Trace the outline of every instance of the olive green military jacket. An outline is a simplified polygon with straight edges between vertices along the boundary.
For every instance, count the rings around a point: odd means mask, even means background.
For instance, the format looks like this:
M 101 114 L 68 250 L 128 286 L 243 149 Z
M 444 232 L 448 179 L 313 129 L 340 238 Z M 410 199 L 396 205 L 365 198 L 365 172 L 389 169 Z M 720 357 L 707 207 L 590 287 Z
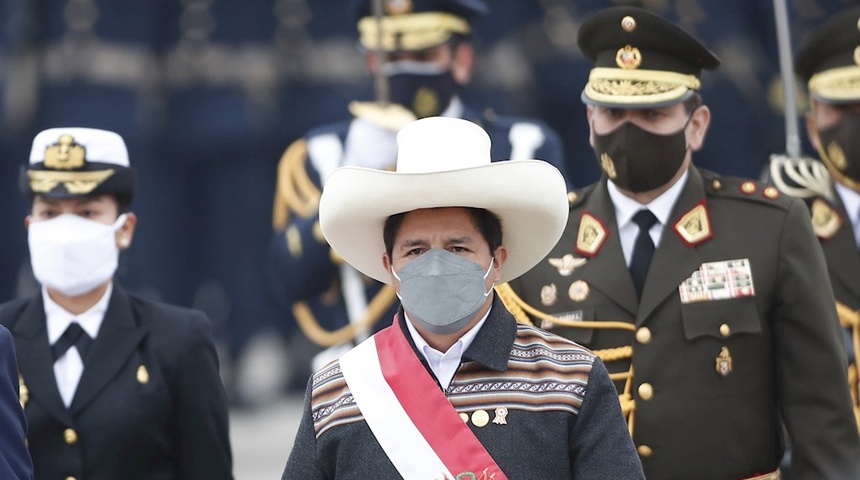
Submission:
M 545 260 L 510 285 L 531 307 L 565 318 L 565 322 L 552 323 L 535 319 L 535 323 L 596 350 L 632 345 L 632 359 L 607 362 L 610 372 L 633 371 L 629 392 L 636 406 L 632 418 L 633 437 L 648 479 L 730 480 L 751 477 L 776 470 L 783 454 L 781 414 L 792 443 L 792 480 L 860 478 L 860 444 L 845 379 L 845 352 L 823 254 L 811 229 L 809 213 L 803 203 L 753 182 L 726 178 L 692 168 L 650 265 L 641 300 L 637 298 L 622 252 L 615 215 L 605 179 L 576 193 L 565 234 Z M 587 326 L 592 320 L 615 320 L 631 326 L 629 330 L 559 327 L 559 323 Z M 622 381 L 615 383 L 621 392 L 625 387 Z

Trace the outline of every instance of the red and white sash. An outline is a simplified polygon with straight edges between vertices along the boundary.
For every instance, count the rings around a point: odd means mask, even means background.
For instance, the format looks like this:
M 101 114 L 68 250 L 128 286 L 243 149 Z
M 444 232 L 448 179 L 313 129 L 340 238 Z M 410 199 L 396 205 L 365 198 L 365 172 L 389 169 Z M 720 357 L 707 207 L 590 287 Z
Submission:
M 340 362 L 343 374 L 352 394 L 368 425 L 390 460 L 404 479 L 423 480 L 466 478 L 484 480 L 508 480 L 504 474 L 471 430 L 464 422 L 418 358 L 396 319 L 393 325 L 379 332 L 342 356 Z

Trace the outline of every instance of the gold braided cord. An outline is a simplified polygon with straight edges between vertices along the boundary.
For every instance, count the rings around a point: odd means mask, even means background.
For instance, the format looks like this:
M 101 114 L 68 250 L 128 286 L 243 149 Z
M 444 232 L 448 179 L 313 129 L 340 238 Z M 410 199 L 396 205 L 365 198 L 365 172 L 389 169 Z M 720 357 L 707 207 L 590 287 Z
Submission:
M 818 97 L 829 100 L 856 100 L 860 99 L 860 66 L 855 65 L 843 67 L 835 68 L 823 71 L 812 76 L 808 83 L 808 87 L 809 91 Z
M 363 316 L 355 322 L 332 331 L 324 329 L 316 319 L 306 302 L 298 302 L 294 303 L 292 311 L 302 332 L 314 343 L 323 347 L 328 347 L 345 343 L 354 340 L 359 333 L 369 331 L 393 303 L 396 297 L 395 289 L 385 284 L 370 302 Z
M 518 323 L 529 325 L 533 325 L 533 323 L 528 315 L 520 306 L 521 300 L 518 302 L 519 298 L 515 293 L 508 282 L 495 286 L 495 291 L 507 309 L 515 318 Z
M 626 322 L 614 321 L 574 321 L 562 319 L 538 310 L 531 306 L 515 293 L 508 283 L 496 286 L 496 292 L 504 291 L 504 294 L 500 293 L 500 297 L 510 311 L 512 305 L 519 311 L 524 311 L 531 315 L 541 319 L 546 320 L 558 325 L 577 328 L 596 329 L 618 329 L 632 331 L 636 329 L 635 325 Z
M 509 283 L 503 283 L 494 288 L 506 307 L 520 323 L 532 324 L 528 314 L 559 325 L 580 328 L 617 329 L 635 331 L 635 325 L 626 322 L 614 321 L 587 321 L 589 322 L 564 320 L 538 310 L 526 303 L 513 289 Z M 619 401 L 624 415 L 627 420 L 629 433 L 633 435 L 635 411 L 635 401 L 631 394 L 633 374 L 632 362 L 627 372 L 610 373 L 610 379 L 614 381 L 625 380 L 624 392 L 619 395 Z M 605 362 L 627 359 L 632 359 L 633 353 L 632 345 L 592 351 Z
M 859 430 L 860 428 L 860 375 L 858 375 L 858 368 L 860 368 L 860 310 L 853 310 L 844 304 L 836 301 L 837 312 L 842 326 L 851 330 L 851 334 L 854 353 L 854 365 L 849 365 L 847 379 L 852 398 L 856 422 Z
M 283 228 L 289 220 L 290 210 L 307 219 L 316 214 L 321 192 L 308 175 L 306 167 L 307 155 L 307 141 L 303 138 L 294 142 L 286 149 L 279 162 L 277 170 L 277 184 L 273 208 L 273 225 L 275 229 Z
M 464 35 L 470 32 L 469 24 L 464 18 L 443 12 L 424 12 L 411 14 L 388 16 L 383 17 L 381 22 L 382 38 L 382 47 L 383 51 L 408 50 L 420 50 L 445 43 L 454 33 Z M 375 50 L 379 45 L 379 31 L 377 19 L 373 17 L 365 17 L 358 21 L 358 28 L 360 35 L 360 42 L 366 49 Z

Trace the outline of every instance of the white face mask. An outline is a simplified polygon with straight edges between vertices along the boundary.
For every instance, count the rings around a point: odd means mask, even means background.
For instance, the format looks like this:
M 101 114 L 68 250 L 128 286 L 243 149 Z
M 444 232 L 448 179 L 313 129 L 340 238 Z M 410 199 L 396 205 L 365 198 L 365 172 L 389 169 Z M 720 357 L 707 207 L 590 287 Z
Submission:
M 111 278 L 117 268 L 119 251 L 116 244 L 115 233 L 126 223 L 127 214 L 121 215 L 113 225 L 107 225 L 72 214 L 63 214 L 49 220 L 30 222 L 28 235 L 31 263 L 35 277 L 42 285 L 69 296 L 75 296 L 90 292 Z

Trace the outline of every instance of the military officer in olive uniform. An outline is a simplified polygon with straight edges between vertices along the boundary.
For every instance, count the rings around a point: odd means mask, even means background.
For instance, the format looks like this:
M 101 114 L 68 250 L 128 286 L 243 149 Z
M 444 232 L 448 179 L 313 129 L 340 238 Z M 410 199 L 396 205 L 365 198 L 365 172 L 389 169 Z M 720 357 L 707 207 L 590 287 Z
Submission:
M 42 288 L 36 295 L 0 305 L 0 324 L 11 330 L 17 355 L 21 397 L 28 425 L 27 439 L 36 479 L 128 480 L 133 479 L 233 479 L 226 394 L 219 375 L 219 364 L 207 317 L 201 312 L 150 301 L 127 292 L 113 279 L 120 251 L 130 248 L 137 220 L 128 207 L 134 195 L 135 171 L 130 168 L 125 142 L 117 133 L 91 128 L 53 128 L 41 132 L 34 138 L 28 166 L 22 170 L 21 187 L 32 201 L 31 213 L 26 219 L 32 269 Z
M 845 379 L 845 354 L 823 256 L 817 246 L 803 203 L 751 181 L 724 177 L 693 167 L 691 155 L 702 146 L 711 116 L 699 94 L 701 70 L 717 68 L 720 60 L 685 31 L 646 10 L 619 6 L 599 12 L 584 23 L 578 34 L 578 45 L 595 64 L 581 97 L 587 106 L 591 143 L 604 173 L 600 181 L 572 194 L 568 227 L 554 250 L 534 269 L 502 289 L 508 304 L 517 305 L 519 316 L 596 350 L 609 363 L 647 479 L 778 479 L 784 424 L 793 445 L 792 479 L 860 479 L 860 447 Z
M 318 345 L 332 348 L 317 358 L 317 368 L 352 347 L 354 339 L 361 339 L 379 325 L 382 318 L 387 325 L 395 311 L 394 292 L 344 264 L 330 249 L 319 231 L 317 204 L 324 180 L 334 168 L 345 165 L 384 169 L 393 168 L 396 155 L 395 135 L 399 127 L 416 118 L 432 116 L 460 117 L 479 124 L 491 135 L 493 160 L 534 158 L 544 160 L 559 168 L 566 179 L 561 141 L 556 133 L 538 120 L 494 115 L 491 111 L 480 113 L 465 105 L 458 94 L 470 82 L 475 54 L 471 41 L 475 21 L 489 10 L 482 0 L 384 0 L 380 30 L 370 0 L 353 1 L 362 46 L 370 71 L 384 78 L 390 106 L 386 110 L 371 102 L 354 102 L 349 105 L 353 119 L 316 128 L 288 147 L 280 161 L 274 211 L 275 234 L 271 245 L 269 266 L 272 291 L 291 322 L 293 316 L 304 334 Z
M 811 211 L 813 230 L 824 252 L 841 322 L 846 329 L 847 345 L 850 365 L 848 377 L 858 422 L 860 426 L 860 408 L 857 365 L 860 352 L 860 8 L 851 8 L 833 16 L 813 31 L 802 42 L 796 55 L 795 72 L 808 83 L 810 111 L 807 116 L 807 130 L 810 141 L 817 150 L 822 161 L 776 157 L 771 161 L 770 178 L 785 193 L 805 199 Z

